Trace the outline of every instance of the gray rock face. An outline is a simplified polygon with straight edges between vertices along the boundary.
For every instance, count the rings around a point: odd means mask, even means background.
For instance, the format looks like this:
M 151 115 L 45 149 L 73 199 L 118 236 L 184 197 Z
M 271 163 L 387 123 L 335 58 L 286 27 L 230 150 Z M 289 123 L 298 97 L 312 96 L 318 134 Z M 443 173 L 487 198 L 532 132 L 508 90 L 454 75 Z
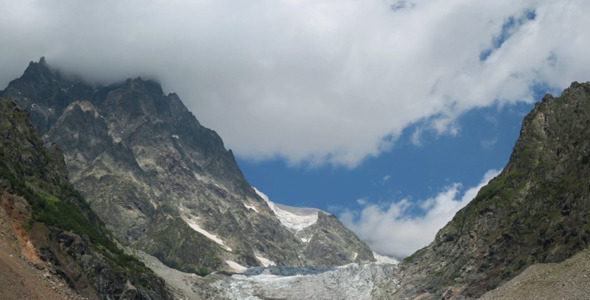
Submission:
M 284 226 L 267 204 L 246 181 L 238 167 L 231 151 L 226 150 L 221 139 L 215 132 L 200 125 L 175 94 L 164 95 L 158 83 L 137 78 L 115 85 L 94 87 L 62 77 L 50 70 L 43 59 L 40 63 L 31 63 L 22 77 L 10 83 L 3 93 L 31 110 L 32 121 L 39 127 L 47 143 L 56 143 L 63 150 L 71 181 L 84 195 L 93 209 L 122 243 L 156 257 L 169 266 L 185 271 L 206 274 L 214 270 L 233 270 L 237 268 L 270 264 L 325 266 L 374 260 L 371 250 L 333 216 L 318 212 L 318 222 L 305 231 L 317 237 L 309 242 L 303 241 L 296 231 Z
M 373 254 L 366 245 L 358 243 L 358 239 L 355 234 L 347 230 L 343 230 L 344 227 L 338 219 L 334 216 L 320 212 L 316 223 L 301 231 L 298 235 L 305 235 L 310 237 L 304 248 L 303 253 L 313 261 L 312 265 L 321 266 L 332 266 L 339 265 L 345 261 L 373 261 Z
M 73 189 L 67 178 L 67 170 L 61 153 L 57 147 L 45 148 L 41 138 L 28 119 L 29 113 L 18 107 L 14 101 L 0 98 L 0 211 L 0 236 L 8 235 L 2 239 L 10 251 L 21 253 L 36 264 L 37 269 L 43 269 L 62 278 L 71 288 L 83 296 L 92 299 L 173 299 L 163 280 L 136 259 L 125 254 L 116 245 L 102 223 L 91 210 L 80 194 Z M 15 233 L 25 236 L 18 241 L 14 241 Z M 133 286 L 134 293 L 127 292 L 129 286 Z
M 407 259 L 402 268 L 403 272 L 401 295 L 415 295 L 421 293 L 431 298 L 477 297 L 516 276 L 528 266 L 538 263 L 556 263 L 567 259 L 590 245 L 590 184 L 590 123 L 590 83 L 573 83 L 560 97 L 546 96 L 524 120 L 521 133 L 509 162 L 501 174 L 480 190 L 476 198 L 456 215 L 451 222 L 439 231 L 434 242 Z

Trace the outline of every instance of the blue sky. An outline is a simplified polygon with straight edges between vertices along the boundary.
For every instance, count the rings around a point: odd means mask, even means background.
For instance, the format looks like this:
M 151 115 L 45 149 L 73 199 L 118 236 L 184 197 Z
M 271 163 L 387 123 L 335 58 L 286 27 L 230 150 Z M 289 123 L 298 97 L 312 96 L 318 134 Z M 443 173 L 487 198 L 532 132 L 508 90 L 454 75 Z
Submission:
M 84 2 L 76 0 L 0 1 L 3 18 L 0 27 L 3 45 L 0 51 L 0 86 L 21 75 L 26 64 L 45 56 L 49 64 L 67 74 L 75 74 L 93 82 L 106 83 L 137 76 L 158 80 L 166 92 L 176 92 L 202 124 L 216 131 L 233 151 L 248 180 L 274 201 L 291 205 L 316 207 L 335 213 L 377 252 L 402 258 L 432 240 L 436 232 L 507 162 L 524 116 L 547 90 L 557 95 L 573 81 L 584 82 L 590 80 L 590 39 L 586 30 L 590 27 L 590 1 L 512 0 L 465 1 L 461 0 L 251 0 L 174 0 L 111 0 Z
M 347 226 L 356 229 L 357 233 L 371 244 L 374 250 L 400 259 L 431 242 L 435 233 L 462 207 L 460 200 L 470 188 L 477 187 L 486 173 L 491 170 L 500 171 L 507 163 L 520 130 L 523 118 L 532 109 L 533 103 L 523 103 L 500 107 L 496 105 L 472 110 L 459 117 L 456 122 L 458 129 L 455 135 L 440 135 L 433 131 L 423 132 L 418 144 L 413 135 L 422 123 L 415 124 L 406 129 L 390 150 L 376 157 L 367 158 L 355 168 L 329 166 L 317 167 L 301 166 L 295 167 L 287 165 L 284 160 L 276 160 L 260 162 L 238 157 L 238 164 L 251 184 L 264 192 L 273 201 L 287 205 L 316 207 L 339 216 Z M 424 202 L 446 193 L 455 185 L 457 194 L 451 195 L 455 205 L 445 210 L 447 217 L 435 220 L 432 225 L 420 227 L 420 223 L 430 223 L 422 219 L 430 209 L 421 208 Z M 417 228 L 410 230 L 412 237 L 397 236 L 396 231 L 404 230 L 404 225 L 393 222 L 389 223 L 381 218 L 414 221 Z M 386 213 L 390 205 L 399 203 L 405 199 L 411 204 L 400 215 L 392 216 Z M 368 222 L 363 222 L 361 215 L 367 207 L 378 208 L 380 212 L 369 216 Z M 402 241 L 392 245 L 395 239 Z
M 412 139 L 412 134 L 419 124 L 407 128 L 391 150 L 376 157 L 369 157 L 354 169 L 338 166 L 309 167 L 305 166 L 290 167 L 282 160 L 258 162 L 238 156 L 238 164 L 251 184 L 267 194 L 273 201 L 294 206 L 311 206 L 337 214 L 341 208 L 359 209 L 363 206 L 357 203 L 358 198 L 373 202 L 390 202 L 407 198 L 424 200 L 441 192 L 445 186 L 457 182 L 467 187 L 475 186 L 489 169 L 502 169 L 508 161 L 511 152 L 519 133 L 523 117 L 532 109 L 533 103 L 521 103 L 500 108 L 496 106 L 477 109 L 467 112 L 457 120 L 457 125 L 461 127 L 456 135 L 438 135 L 432 131 L 424 133 L 421 139 L 421 145 L 416 145 Z

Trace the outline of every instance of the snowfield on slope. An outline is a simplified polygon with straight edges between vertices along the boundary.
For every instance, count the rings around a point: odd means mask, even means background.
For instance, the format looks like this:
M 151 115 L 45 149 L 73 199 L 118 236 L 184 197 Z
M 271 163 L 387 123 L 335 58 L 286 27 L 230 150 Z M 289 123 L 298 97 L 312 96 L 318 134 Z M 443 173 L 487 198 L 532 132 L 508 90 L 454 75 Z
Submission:
M 254 191 L 264 200 L 272 210 L 283 225 L 288 228 L 297 231 L 299 231 L 312 225 L 316 223 L 318 218 L 318 214 L 321 210 L 313 208 L 306 208 L 294 207 L 280 204 L 272 202 L 267 195 L 263 193 L 254 187 L 253 186 Z
M 195 216 L 189 213 L 187 213 L 187 209 L 183 208 L 184 207 L 179 207 L 180 211 L 182 212 L 181 216 L 182 220 L 194 230 L 202 234 L 213 241 L 222 246 L 228 251 L 232 252 L 232 248 L 227 246 L 225 242 L 216 235 L 209 232 L 199 226 L 198 221 L 198 217 Z

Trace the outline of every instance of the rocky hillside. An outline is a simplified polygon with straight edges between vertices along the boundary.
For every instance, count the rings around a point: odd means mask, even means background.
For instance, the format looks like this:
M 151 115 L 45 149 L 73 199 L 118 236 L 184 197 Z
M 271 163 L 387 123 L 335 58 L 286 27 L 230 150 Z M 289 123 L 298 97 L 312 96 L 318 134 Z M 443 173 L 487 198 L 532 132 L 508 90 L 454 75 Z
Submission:
M 531 299 L 590 299 L 590 248 L 578 253 L 572 257 L 560 263 L 535 264 L 529 267 L 519 275 L 497 288 L 483 295 L 480 300 L 508 300 Z
M 56 143 L 63 150 L 70 178 L 76 188 L 82 192 L 92 208 L 121 242 L 156 257 L 169 266 L 185 271 L 206 274 L 214 270 L 236 271 L 245 267 L 269 265 L 307 265 L 319 267 L 374 260 L 371 250 L 330 214 L 314 211 L 315 221 L 294 228 L 280 219 L 265 200 L 248 184 L 238 167 L 231 151 L 226 150 L 220 137 L 213 131 L 202 126 L 186 108 L 176 94 L 165 94 L 157 83 L 138 78 L 104 86 L 95 86 L 63 76 L 48 67 L 44 60 L 37 63 L 31 62 L 22 77 L 12 81 L 2 93 L 4 97 L 14 98 L 20 106 L 31 111 L 30 119 L 39 129 L 47 144 Z
M 29 121 L 29 113 L 21 108 L 12 100 L 0 98 L 0 249 L 1 269 L 7 272 L 0 272 L 0 298 L 62 299 L 82 296 L 91 299 L 171 299 L 163 280 L 155 275 L 137 259 L 124 253 L 113 241 L 104 225 L 92 211 L 87 203 L 68 181 L 67 170 L 61 151 L 54 145 L 46 149 L 38 133 Z M 14 287 L 10 282 L 19 281 Z M 22 288 L 28 285 L 35 289 Z
M 560 97 L 546 96 L 523 121 L 521 135 L 515 146 L 509 162 L 501 174 L 480 190 L 476 198 L 456 215 L 437 235 L 433 243 L 406 259 L 402 267 L 402 287 L 399 296 L 421 295 L 426 298 L 477 297 L 511 279 L 533 264 L 542 263 L 559 263 L 590 246 L 590 154 L 590 83 L 573 83 Z

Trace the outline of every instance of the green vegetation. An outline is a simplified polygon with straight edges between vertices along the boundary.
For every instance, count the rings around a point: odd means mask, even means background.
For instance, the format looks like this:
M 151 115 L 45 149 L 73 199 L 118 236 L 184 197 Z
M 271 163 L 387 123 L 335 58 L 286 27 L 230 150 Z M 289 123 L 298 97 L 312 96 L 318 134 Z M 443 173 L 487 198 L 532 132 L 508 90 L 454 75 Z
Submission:
M 14 130 L 11 135 L 11 139 L 0 139 L 0 186 L 25 198 L 31 206 L 31 217 L 25 227 L 30 230 L 33 224 L 37 222 L 66 231 L 71 231 L 88 240 L 96 252 L 100 253 L 117 265 L 130 270 L 146 269 L 144 265 L 134 257 L 126 254 L 116 245 L 104 225 L 90 208 L 90 206 L 81 195 L 71 184 L 60 178 L 66 178 L 63 174 L 67 173 L 60 164 L 60 160 L 42 146 L 42 141 L 30 127 L 28 132 L 24 130 Z M 26 114 L 22 111 L 10 111 L 9 116 L 3 115 L 4 121 L 11 121 L 15 124 L 26 124 Z M 3 125 L 2 130 L 19 127 L 11 125 Z
M 98 219 L 90 209 L 88 203 L 70 186 L 62 186 L 61 190 L 66 192 L 66 197 L 60 197 L 41 191 L 35 191 L 26 184 L 5 173 L 6 168 L 3 164 L 0 168 L 0 177 L 7 178 L 11 181 L 11 185 L 16 189 L 18 194 L 22 195 L 30 203 L 32 210 L 32 214 L 31 218 L 28 222 L 28 228 L 31 228 L 32 224 L 36 222 L 40 222 L 50 226 L 56 227 L 66 231 L 72 231 L 81 236 L 88 238 L 94 248 L 119 266 L 130 269 L 135 269 L 143 267 L 143 263 L 139 262 L 135 257 L 126 254 L 113 242 L 112 238 L 108 236 L 104 227 L 101 222 L 98 226 L 91 223 L 87 215 L 93 216 L 93 219 Z M 79 203 L 71 201 L 74 200 Z
M 208 268 L 204 267 L 200 267 L 197 273 L 200 276 L 205 276 L 211 273 L 211 272 Z
M 413 263 L 414 260 L 416 256 L 416 253 L 413 254 L 403 259 L 403 262 L 406 263 Z
M 427 249 L 427 247 L 423 247 L 411 255 L 403 259 L 403 263 L 413 263 L 415 258 Z

